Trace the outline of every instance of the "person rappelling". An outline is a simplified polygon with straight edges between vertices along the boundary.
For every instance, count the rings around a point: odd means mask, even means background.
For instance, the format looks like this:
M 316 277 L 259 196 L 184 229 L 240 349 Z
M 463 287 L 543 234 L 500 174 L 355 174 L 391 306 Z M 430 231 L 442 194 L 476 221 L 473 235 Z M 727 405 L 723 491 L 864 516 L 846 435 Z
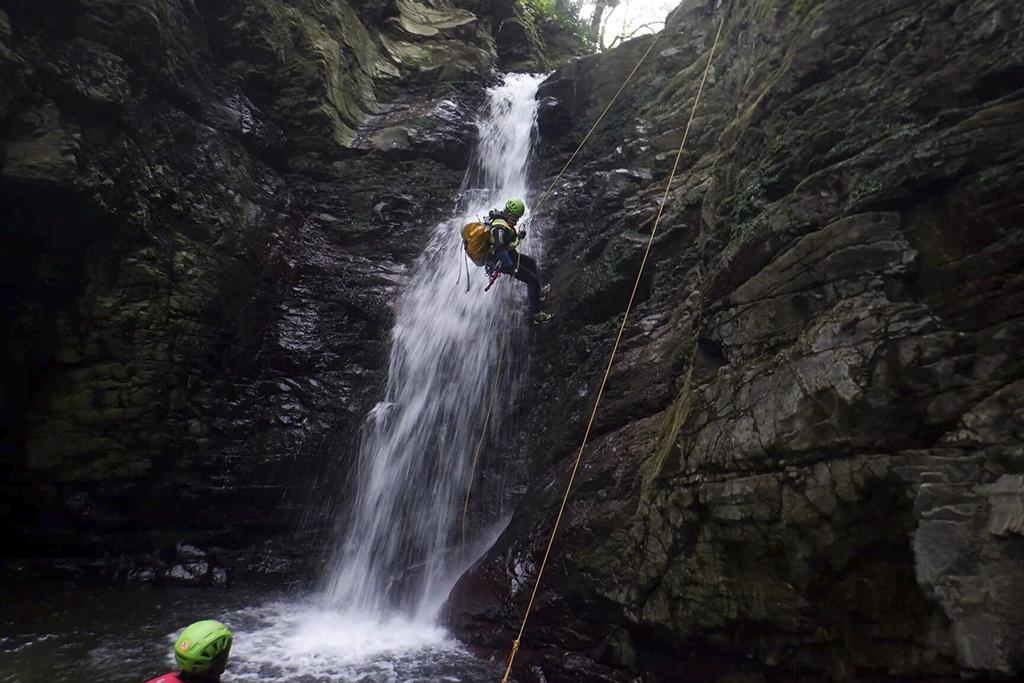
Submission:
M 507 274 L 526 284 L 532 322 L 536 325 L 548 323 L 554 316 L 541 310 L 541 304 L 547 297 L 551 286 L 541 286 L 536 260 L 517 251 L 518 244 L 526 237 L 525 229 L 515 229 L 525 212 L 525 203 L 520 198 L 511 198 L 506 202 L 503 210 L 491 209 L 485 223 L 469 223 L 463 229 L 463 241 L 466 252 L 476 265 L 483 266 L 493 282 L 499 274 Z

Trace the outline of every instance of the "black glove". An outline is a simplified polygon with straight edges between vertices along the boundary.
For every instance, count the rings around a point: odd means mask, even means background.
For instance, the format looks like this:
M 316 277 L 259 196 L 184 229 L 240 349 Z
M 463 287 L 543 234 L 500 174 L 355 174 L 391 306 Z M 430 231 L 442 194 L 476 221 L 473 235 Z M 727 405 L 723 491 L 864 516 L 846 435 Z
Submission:
M 525 229 L 520 229 L 518 232 L 518 239 L 521 240 L 525 239 L 526 235 L 527 234 Z

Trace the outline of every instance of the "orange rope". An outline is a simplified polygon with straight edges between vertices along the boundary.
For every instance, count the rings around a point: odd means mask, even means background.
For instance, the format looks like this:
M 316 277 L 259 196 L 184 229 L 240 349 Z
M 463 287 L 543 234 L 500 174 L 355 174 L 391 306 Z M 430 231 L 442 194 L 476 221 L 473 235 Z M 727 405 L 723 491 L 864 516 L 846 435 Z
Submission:
M 502 683 L 507 683 L 516 654 L 519 648 L 529 615 L 534 603 L 538 590 L 567 502 L 576 475 L 588 440 L 611 368 L 634 300 L 673 181 L 708 74 L 724 23 L 724 17 L 717 32 L 684 134 L 670 175 L 636 280 L 606 368 L 586 431 L 570 476 L 569 482 L 554 524 L 524 616 L 518 635 L 514 641 Z

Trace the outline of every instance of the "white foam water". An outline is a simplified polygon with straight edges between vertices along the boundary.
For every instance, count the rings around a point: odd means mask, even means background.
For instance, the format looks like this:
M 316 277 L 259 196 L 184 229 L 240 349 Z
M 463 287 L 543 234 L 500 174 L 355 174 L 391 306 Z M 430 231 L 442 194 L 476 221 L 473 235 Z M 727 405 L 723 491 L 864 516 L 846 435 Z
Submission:
M 416 266 L 411 284 L 400 302 L 394 332 L 386 397 L 370 418 L 359 453 L 354 503 L 344 512 L 340 524 L 342 538 L 324 589 L 327 602 L 339 609 L 386 618 L 396 614 L 430 624 L 470 556 L 461 553 L 459 523 L 473 455 L 491 393 L 508 295 L 521 305 L 525 300 L 525 286 L 512 282 L 489 293 L 482 293 L 483 275 L 474 267 L 475 284 L 468 294 L 457 276 L 464 267 L 460 227 L 513 196 L 527 196 L 527 176 L 537 113 L 536 91 L 541 77 L 512 74 L 489 92 L 489 106 L 479 122 L 480 136 L 473 165 L 464 188 L 462 210 L 436 227 L 428 249 Z M 502 434 L 502 407 L 513 404 L 517 387 L 515 367 L 499 386 L 491 434 Z M 522 319 L 517 317 L 510 326 L 521 335 Z M 522 347 L 521 340 L 513 338 L 510 347 Z M 511 310 L 518 312 L 523 307 L 514 303 Z

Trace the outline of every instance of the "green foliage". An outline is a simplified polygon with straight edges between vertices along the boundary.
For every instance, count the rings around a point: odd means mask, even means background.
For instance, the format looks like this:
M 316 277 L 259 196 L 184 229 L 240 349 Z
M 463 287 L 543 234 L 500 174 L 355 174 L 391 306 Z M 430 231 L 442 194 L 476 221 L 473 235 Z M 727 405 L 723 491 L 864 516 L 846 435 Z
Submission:
M 759 217 L 770 207 L 771 203 L 766 194 L 763 176 L 759 171 L 752 174 L 748 182 L 735 192 L 731 200 L 731 208 L 728 221 L 729 231 L 728 241 L 722 253 L 723 257 L 736 249 L 741 243 L 747 239 L 757 225 Z
M 705 183 L 690 190 L 680 199 L 672 204 L 666 215 L 663 216 L 662 225 L 670 230 L 684 219 L 684 214 L 688 212 L 700 208 L 704 201 L 709 185 Z M 659 239 L 663 233 L 659 233 Z
M 523 5 L 535 11 L 552 17 L 556 11 L 554 0 L 523 0 Z
M 552 22 L 578 38 L 593 49 L 598 47 L 586 24 L 572 11 L 572 3 L 566 3 L 555 0 L 521 0 L 522 6 L 537 20 Z
M 579 162 L 583 164 L 596 161 L 606 154 L 608 150 L 613 150 L 625 140 L 631 139 L 635 131 L 643 102 L 643 98 L 636 88 L 628 88 L 609 111 L 606 117 L 579 154 Z M 585 117 L 577 117 L 574 139 L 581 139 L 593 122 Z
M 700 207 L 703 204 L 709 184 L 705 183 L 693 189 L 685 195 L 679 205 L 680 210 L 689 210 Z

